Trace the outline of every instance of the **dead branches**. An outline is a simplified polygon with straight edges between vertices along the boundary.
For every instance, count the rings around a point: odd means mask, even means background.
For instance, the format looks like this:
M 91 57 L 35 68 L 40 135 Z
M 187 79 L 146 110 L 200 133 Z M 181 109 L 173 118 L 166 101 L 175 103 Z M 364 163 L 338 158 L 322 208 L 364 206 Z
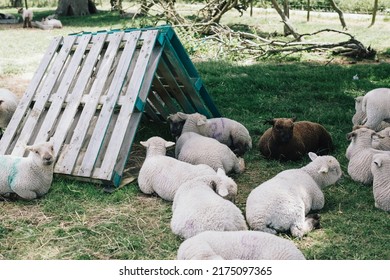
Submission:
M 255 57 L 266 57 L 279 54 L 284 55 L 289 55 L 300 52 L 323 52 L 330 51 L 335 55 L 341 55 L 351 57 L 357 59 L 373 59 L 377 52 L 369 47 L 367 48 L 351 34 L 344 31 L 329 29 L 324 29 L 308 34 L 302 34 L 290 41 L 286 41 L 269 38 L 265 38 L 255 34 L 232 30 L 228 27 L 215 24 L 210 27 L 213 34 L 202 39 L 202 42 L 211 41 L 218 45 L 220 50 L 228 51 L 234 54 L 241 56 L 246 54 Z M 348 38 L 335 42 L 324 42 L 312 41 L 311 39 L 322 33 L 330 33 L 339 34 Z

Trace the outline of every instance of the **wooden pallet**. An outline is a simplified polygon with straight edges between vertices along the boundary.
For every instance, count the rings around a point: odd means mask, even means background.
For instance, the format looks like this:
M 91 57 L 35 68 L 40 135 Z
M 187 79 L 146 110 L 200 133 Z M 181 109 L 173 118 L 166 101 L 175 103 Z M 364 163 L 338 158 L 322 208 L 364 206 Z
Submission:
M 216 117 L 220 115 L 205 88 L 196 70 L 172 28 L 168 26 L 154 28 L 92 33 L 57 37 L 53 39 L 0 141 L 0 154 L 25 155 L 24 148 L 25 144 L 31 144 L 49 140 L 53 142 L 56 153 L 55 173 L 74 177 L 80 179 L 118 186 L 120 182 L 142 114 L 146 114 L 153 121 L 166 122 L 168 115 L 180 111 L 189 113 L 199 112 L 209 117 Z

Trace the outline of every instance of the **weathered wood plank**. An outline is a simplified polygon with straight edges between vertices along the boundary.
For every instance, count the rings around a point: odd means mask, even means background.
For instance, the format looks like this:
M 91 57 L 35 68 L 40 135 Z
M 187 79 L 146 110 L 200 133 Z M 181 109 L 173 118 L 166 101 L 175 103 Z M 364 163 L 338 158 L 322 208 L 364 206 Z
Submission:
M 165 105 L 170 112 L 173 113 L 180 111 L 182 111 L 182 109 L 178 106 L 176 101 L 171 97 L 165 88 L 160 81 L 158 77 L 155 76 L 155 77 L 152 84 L 153 88 L 153 89 L 156 93 L 161 99 L 165 104 Z
M 107 148 L 106 154 L 100 169 L 100 174 L 97 174 L 98 177 L 109 180 L 112 178 L 113 168 L 117 160 L 123 141 L 126 130 L 129 124 L 129 120 L 134 109 L 135 103 L 143 82 L 144 82 L 144 75 L 148 65 L 155 43 L 158 34 L 157 30 L 146 31 L 148 36 L 145 39 L 141 48 L 137 63 L 131 77 L 126 93 L 126 101 L 121 108 L 113 133 L 114 136 L 111 140 Z
M 36 92 L 36 101 L 28 116 L 28 118 L 21 132 L 14 148 L 11 154 L 17 156 L 22 156 L 25 151 L 25 145 L 29 143 L 31 136 L 32 132 L 36 129 L 36 125 L 40 117 L 42 112 L 45 108 L 45 105 L 60 74 L 65 62 L 68 58 L 73 44 L 76 38 L 73 37 L 66 37 L 59 53 L 57 57 L 54 59 L 53 64 L 46 76 L 42 87 L 39 92 Z
M 93 71 L 104 44 L 107 34 L 101 33 L 94 36 L 91 49 L 88 54 L 85 62 L 79 76 L 74 88 L 71 93 L 72 97 L 68 103 L 61 117 L 61 119 L 58 125 L 59 128 L 52 137 L 55 151 L 59 151 L 62 144 L 68 132 L 69 128 L 76 113 L 81 99 L 90 77 Z M 72 170 L 67 166 L 61 164 L 58 160 L 55 169 L 58 173 L 70 174 Z
M 23 119 L 26 113 L 29 109 L 31 103 L 46 71 L 49 66 L 51 61 L 56 54 L 59 47 L 63 40 L 63 37 L 55 37 L 51 42 L 46 52 L 43 57 L 39 66 L 36 72 L 25 93 L 19 102 L 19 104 L 13 115 L 13 116 L 4 133 L 0 141 L 0 154 L 4 154 L 9 153 L 8 149 L 17 133 L 20 124 L 23 123 Z
M 93 169 L 95 163 L 102 145 L 103 139 L 111 118 L 114 111 L 115 105 L 121 92 L 122 87 L 130 64 L 134 54 L 141 32 L 137 31 L 125 35 L 126 43 L 118 65 L 106 98 L 103 104 L 98 121 L 97 121 L 95 129 L 91 137 L 90 143 L 86 151 L 84 159 L 78 173 L 79 176 L 91 176 Z
M 36 138 L 35 142 L 41 142 L 49 140 L 50 135 L 52 132 L 53 127 L 60 113 L 62 108 L 69 89 L 81 63 L 86 49 L 91 39 L 91 34 L 81 36 L 78 45 L 74 54 L 71 60 L 66 72 L 64 74 L 57 92 L 51 95 L 51 105 L 47 113 L 47 116 L 44 120 Z
M 138 112 L 133 112 L 134 116 L 132 114 L 130 121 L 130 126 L 127 126 L 126 131 L 122 145 L 119 153 L 121 156 L 121 158 L 117 160 L 113 173 L 111 177 L 115 184 L 119 185 L 118 181 L 122 174 L 130 153 L 131 147 L 133 143 L 136 133 L 141 117 L 136 113 Z M 139 98 L 141 102 L 145 103 L 151 86 L 152 81 L 158 65 L 160 61 L 163 46 L 155 45 L 152 52 L 147 70 L 143 76 L 144 80 L 141 87 L 139 91 Z
M 78 123 L 75 129 L 75 131 L 70 143 L 68 151 L 59 164 L 65 166 L 69 170 L 73 170 L 79 153 L 83 144 L 89 125 L 95 113 L 100 96 L 103 94 L 103 90 L 105 85 L 113 63 L 120 45 L 124 32 L 118 32 L 108 35 L 108 41 L 109 43 L 107 48 L 102 56 L 100 67 L 97 69 L 96 78 L 88 95 L 89 98 L 84 107 Z

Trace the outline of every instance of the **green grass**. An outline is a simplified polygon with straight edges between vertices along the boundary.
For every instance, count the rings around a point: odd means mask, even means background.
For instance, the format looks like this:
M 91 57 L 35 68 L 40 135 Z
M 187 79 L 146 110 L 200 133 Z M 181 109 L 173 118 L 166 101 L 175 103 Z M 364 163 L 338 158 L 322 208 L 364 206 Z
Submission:
M 243 174 L 233 176 L 240 188 L 236 203 L 244 211 L 247 196 L 253 188 L 285 169 L 301 167 L 308 162 L 307 158 L 297 162 L 268 161 L 262 158 L 255 147 L 259 137 L 268 127 L 263 121 L 273 117 L 286 117 L 295 116 L 300 120 L 309 120 L 323 124 L 332 135 L 336 148 L 333 154 L 339 161 L 345 174 L 341 181 L 325 190 L 325 207 L 321 210 L 322 228 L 312 232 L 302 240 L 292 239 L 301 250 L 308 259 L 390 259 L 390 249 L 388 234 L 390 229 L 389 214 L 375 208 L 371 186 L 365 186 L 354 182 L 348 177 L 345 153 L 348 143 L 345 136 L 352 128 L 351 118 L 354 112 L 354 98 L 375 87 L 387 87 L 390 83 L 390 65 L 386 63 L 326 64 L 320 60 L 315 62 L 276 60 L 247 65 L 221 60 L 198 61 L 197 57 L 193 56 L 198 71 L 222 115 L 239 121 L 248 127 L 255 146 L 245 157 L 247 169 Z M 102 186 L 56 177 L 51 189 L 45 197 L 34 201 L 0 202 L 0 259 L 174 259 L 181 240 L 170 231 L 171 204 L 157 197 L 141 194 L 136 183 L 120 188 L 111 194 L 105 193 Z M 0 86 L 19 87 L 22 79 L 29 80 L 36 68 L 45 50 L 53 36 L 75 32 L 82 30 L 89 31 L 112 27 L 119 28 L 124 23 L 113 18 L 97 27 L 91 18 L 74 19 L 73 25 L 60 30 L 48 31 L 16 29 L 17 31 L 0 27 L 4 44 L 0 44 L 0 56 L 5 59 L 0 61 Z M 158 135 L 170 140 L 167 125 L 154 125 L 144 121 L 138 131 L 135 147 L 142 156 L 144 152 L 137 143 L 153 135 Z M 34 38 L 28 45 L 24 38 Z M 360 80 L 351 78 L 357 74 Z M 291 239 L 287 234 L 282 237 Z

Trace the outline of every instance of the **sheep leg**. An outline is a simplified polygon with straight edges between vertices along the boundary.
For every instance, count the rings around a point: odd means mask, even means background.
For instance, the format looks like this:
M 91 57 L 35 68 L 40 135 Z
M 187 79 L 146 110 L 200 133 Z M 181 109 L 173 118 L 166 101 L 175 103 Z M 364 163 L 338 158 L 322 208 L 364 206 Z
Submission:
M 290 231 L 293 236 L 302 239 L 302 237 L 312 230 L 320 227 L 320 215 L 318 214 L 311 214 L 307 216 L 306 215 L 304 222 L 300 223 L 295 223 L 290 227 Z
M 16 194 L 22 198 L 23 199 L 27 200 L 31 200 L 37 198 L 37 193 L 33 191 L 29 190 L 18 191 L 16 190 L 17 191 L 14 190 Z

